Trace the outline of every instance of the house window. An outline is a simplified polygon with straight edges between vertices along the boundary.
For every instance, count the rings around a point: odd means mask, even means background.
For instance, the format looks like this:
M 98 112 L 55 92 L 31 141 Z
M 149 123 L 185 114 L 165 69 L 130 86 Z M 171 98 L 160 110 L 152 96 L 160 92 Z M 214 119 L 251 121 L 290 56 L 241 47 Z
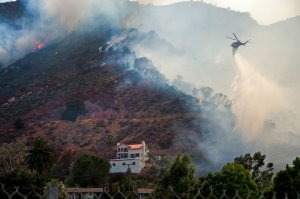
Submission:
M 123 166 L 127 165 L 125 164 L 127 163 L 123 162 Z
M 132 162 L 132 165 L 135 165 L 135 162 Z
M 75 199 L 75 194 L 73 193 L 71 194 L 69 194 L 68 199 Z
M 140 155 L 141 154 L 137 153 L 136 152 L 135 157 L 140 157 Z
M 118 148 L 119 153 L 120 152 L 120 148 Z
M 112 166 L 115 166 L 115 163 L 112 163 Z
M 134 158 L 135 156 L 135 154 L 131 154 L 131 156 L 129 157 Z
M 128 148 L 124 148 L 124 152 L 128 152 Z

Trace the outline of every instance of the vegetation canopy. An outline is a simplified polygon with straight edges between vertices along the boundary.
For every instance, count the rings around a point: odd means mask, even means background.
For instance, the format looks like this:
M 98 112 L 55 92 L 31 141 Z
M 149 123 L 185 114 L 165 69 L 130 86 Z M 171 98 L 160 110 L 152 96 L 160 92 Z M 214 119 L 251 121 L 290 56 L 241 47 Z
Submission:
M 174 192 L 182 196 L 190 192 L 193 188 L 196 182 L 194 177 L 195 173 L 195 169 L 188 154 L 185 154 L 183 157 L 179 154 L 171 166 L 163 170 L 158 178 L 158 179 L 157 183 L 160 189 L 165 190 L 171 187 L 174 189 Z
M 222 196 L 225 192 L 227 197 L 232 198 L 236 196 L 236 192 L 242 198 L 247 198 L 251 193 L 251 196 L 258 196 L 258 189 L 256 184 L 254 180 L 251 176 L 248 170 L 245 169 L 242 165 L 235 163 L 230 163 L 225 165 L 220 172 L 211 173 L 206 176 L 199 179 L 199 188 L 203 193 L 206 197 L 212 193 L 218 198 Z
M 92 187 L 103 186 L 107 184 L 111 165 L 108 161 L 102 158 L 95 155 L 86 154 L 76 160 L 71 170 L 71 182 L 68 183 L 70 184 L 77 185 L 83 187 Z
M 41 138 L 36 138 L 33 143 L 33 147 L 29 150 L 28 149 L 28 153 L 26 157 L 26 162 L 28 166 L 28 167 L 31 171 L 35 171 L 38 173 L 42 174 L 46 174 L 50 169 L 54 162 L 54 153 L 53 149 L 48 146 L 46 141 L 45 140 Z

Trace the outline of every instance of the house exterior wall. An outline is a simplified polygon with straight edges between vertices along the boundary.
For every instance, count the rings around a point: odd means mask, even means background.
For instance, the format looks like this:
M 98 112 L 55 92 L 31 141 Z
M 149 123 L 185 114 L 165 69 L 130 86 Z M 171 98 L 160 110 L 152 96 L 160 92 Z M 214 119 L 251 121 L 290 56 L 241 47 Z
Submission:
M 145 163 L 139 159 L 114 159 L 110 161 L 111 165 L 111 168 L 110 173 L 123 173 L 127 172 L 128 168 L 130 168 L 131 172 L 134 173 L 139 173 L 141 170 L 145 165 Z
M 122 173 L 127 172 L 128 168 L 130 168 L 131 172 L 134 173 L 139 173 L 141 170 L 145 165 L 145 161 L 148 160 L 148 150 L 144 141 L 143 140 L 142 144 L 129 145 L 119 144 L 117 146 L 116 159 L 112 159 L 110 160 L 111 168 L 110 173 Z

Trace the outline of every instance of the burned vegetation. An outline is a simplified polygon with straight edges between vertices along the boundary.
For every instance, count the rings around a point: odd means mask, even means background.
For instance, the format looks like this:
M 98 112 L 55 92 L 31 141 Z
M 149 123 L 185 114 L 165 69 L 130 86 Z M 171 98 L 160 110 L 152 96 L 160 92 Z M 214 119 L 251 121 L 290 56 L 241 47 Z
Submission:
M 89 34 L 82 34 L 77 31 L 54 43 L 28 55 L 0 71 L 0 82 L 1 90 L 0 121 L 1 143 L 8 142 L 15 139 L 30 140 L 36 137 L 44 137 L 49 140 L 49 144 L 61 149 L 61 156 L 69 151 L 87 150 L 99 153 L 106 157 L 111 157 L 116 142 L 138 142 L 142 140 L 147 141 L 153 153 L 170 155 L 177 151 L 188 151 L 187 146 L 172 141 L 180 134 L 191 133 L 202 134 L 198 124 L 202 119 L 199 112 L 198 101 L 193 97 L 184 94 L 168 84 L 167 80 L 156 69 L 148 58 L 137 58 L 134 52 L 123 46 L 104 52 L 99 52 L 98 48 L 106 42 L 112 33 L 117 34 L 118 30 L 102 31 Z M 26 128 L 16 131 L 13 125 L 17 117 L 26 122 Z M 191 120 L 199 122 L 190 123 Z

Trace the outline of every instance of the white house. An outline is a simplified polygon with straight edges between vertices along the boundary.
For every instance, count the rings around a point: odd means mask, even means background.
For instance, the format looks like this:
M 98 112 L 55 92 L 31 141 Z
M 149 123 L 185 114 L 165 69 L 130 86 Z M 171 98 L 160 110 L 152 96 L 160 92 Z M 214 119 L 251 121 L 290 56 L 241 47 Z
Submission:
M 133 144 L 129 145 L 123 144 L 118 143 L 117 146 L 116 159 L 112 159 L 110 160 L 111 168 L 110 173 L 126 173 L 129 167 L 131 171 L 133 173 L 139 173 L 141 170 L 145 165 L 145 163 L 148 159 L 148 154 L 149 152 L 144 141 L 143 140 L 141 144 Z

